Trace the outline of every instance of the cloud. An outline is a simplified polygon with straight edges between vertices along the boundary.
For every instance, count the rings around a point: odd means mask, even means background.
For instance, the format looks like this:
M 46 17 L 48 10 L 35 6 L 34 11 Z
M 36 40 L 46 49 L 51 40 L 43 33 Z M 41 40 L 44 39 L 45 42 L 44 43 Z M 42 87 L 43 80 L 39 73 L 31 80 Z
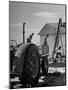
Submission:
M 36 16 L 48 18 L 56 18 L 60 15 L 58 13 L 48 12 L 40 12 L 33 14 Z

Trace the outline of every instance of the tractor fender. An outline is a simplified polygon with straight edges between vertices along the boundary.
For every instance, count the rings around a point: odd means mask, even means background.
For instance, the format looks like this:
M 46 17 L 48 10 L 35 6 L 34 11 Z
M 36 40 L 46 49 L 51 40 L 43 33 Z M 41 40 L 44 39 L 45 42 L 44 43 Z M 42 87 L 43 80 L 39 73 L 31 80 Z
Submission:
M 31 45 L 37 46 L 35 44 L 31 44 L 29 43 L 27 44 L 23 44 L 20 46 L 19 47 L 16 52 L 15 55 L 15 60 L 16 58 L 15 62 L 16 60 L 16 66 L 14 72 L 17 73 L 22 73 L 23 71 L 24 62 L 25 58 L 26 52 Z
M 17 57 L 21 57 L 25 51 L 28 46 L 29 48 L 30 44 L 23 44 L 20 46 L 19 47 L 16 52 L 15 55 Z

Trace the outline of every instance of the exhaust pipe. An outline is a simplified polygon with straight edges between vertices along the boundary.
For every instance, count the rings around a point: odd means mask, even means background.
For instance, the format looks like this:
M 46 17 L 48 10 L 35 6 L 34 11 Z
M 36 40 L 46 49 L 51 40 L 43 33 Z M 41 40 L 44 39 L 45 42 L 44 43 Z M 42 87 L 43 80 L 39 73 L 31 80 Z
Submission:
M 23 43 L 25 43 L 25 25 L 26 23 L 24 21 L 23 26 Z

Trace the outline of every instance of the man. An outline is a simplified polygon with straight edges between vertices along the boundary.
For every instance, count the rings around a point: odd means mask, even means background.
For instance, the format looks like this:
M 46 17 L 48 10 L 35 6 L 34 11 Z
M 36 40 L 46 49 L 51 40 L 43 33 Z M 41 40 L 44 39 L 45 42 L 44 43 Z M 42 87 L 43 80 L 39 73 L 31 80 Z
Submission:
M 56 50 L 55 57 L 55 61 L 59 60 L 60 62 L 61 60 L 61 54 L 62 50 L 61 52 L 61 46 L 59 46 Z
M 47 39 L 49 35 L 47 33 L 47 35 L 44 40 L 44 42 L 42 48 L 43 52 L 42 63 L 42 70 L 43 74 L 46 74 L 47 76 L 48 72 L 48 59 L 49 51 L 49 47 L 47 43 Z
M 49 35 L 47 33 L 47 35 L 44 40 L 43 49 L 43 54 L 46 54 L 44 55 L 49 54 L 49 47 L 47 43 L 47 39 Z
M 34 34 L 33 32 L 27 39 L 27 43 L 31 43 L 32 38 Z

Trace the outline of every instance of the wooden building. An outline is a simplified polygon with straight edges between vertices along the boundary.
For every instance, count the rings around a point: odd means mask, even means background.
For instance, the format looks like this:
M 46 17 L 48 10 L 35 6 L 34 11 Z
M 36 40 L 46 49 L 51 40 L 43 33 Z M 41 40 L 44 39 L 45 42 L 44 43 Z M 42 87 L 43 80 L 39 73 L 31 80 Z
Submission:
M 54 47 L 56 35 L 58 26 L 58 23 L 48 23 L 44 25 L 44 26 L 38 34 L 39 36 L 40 34 L 40 44 L 39 48 L 41 51 L 41 45 L 43 45 L 45 36 L 48 34 L 49 34 L 49 38 L 48 36 L 47 41 L 49 48 L 49 54 L 52 55 Z M 63 25 L 60 29 L 59 42 L 59 46 L 61 46 L 61 54 L 62 52 L 65 56 L 66 48 L 66 26 L 65 25 L 67 24 L 63 23 Z

